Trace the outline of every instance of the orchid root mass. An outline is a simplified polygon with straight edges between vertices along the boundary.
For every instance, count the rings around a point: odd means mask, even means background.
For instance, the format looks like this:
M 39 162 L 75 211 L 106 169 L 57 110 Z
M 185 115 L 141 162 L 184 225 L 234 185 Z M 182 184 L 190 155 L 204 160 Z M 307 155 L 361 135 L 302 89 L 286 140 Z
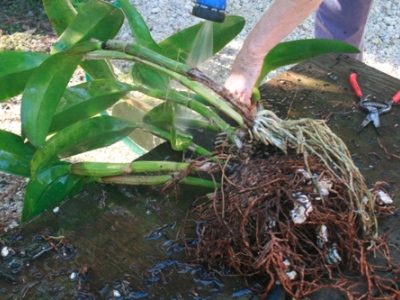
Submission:
M 228 268 L 248 279 L 256 275 L 267 277 L 267 285 L 257 292 L 267 295 L 276 282 L 280 283 L 289 295 L 298 300 L 323 287 L 336 288 L 352 299 L 366 296 L 372 298 L 376 295 L 400 295 L 392 279 L 372 275 L 372 271 L 380 268 L 370 263 L 368 258 L 373 254 L 382 256 L 392 268 L 388 244 L 377 233 L 377 216 L 393 213 L 393 208 L 379 203 L 379 193 L 368 189 L 361 174 L 353 162 L 345 144 L 321 121 L 308 119 L 290 120 L 281 120 L 272 111 L 262 110 L 254 116 L 249 112 L 243 119 L 252 120 L 253 128 L 240 129 L 240 142 L 236 142 L 228 135 L 216 137 L 214 157 L 221 165 L 221 188 L 216 190 L 207 200 L 201 201 L 196 208 L 199 214 L 195 227 L 198 243 L 194 252 L 198 262 L 205 263 L 217 270 Z M 341 272 L 355 274 L 364 279 L 356 281 L 340 276 Z M 230 94 L 227 101 L 235 106 Z

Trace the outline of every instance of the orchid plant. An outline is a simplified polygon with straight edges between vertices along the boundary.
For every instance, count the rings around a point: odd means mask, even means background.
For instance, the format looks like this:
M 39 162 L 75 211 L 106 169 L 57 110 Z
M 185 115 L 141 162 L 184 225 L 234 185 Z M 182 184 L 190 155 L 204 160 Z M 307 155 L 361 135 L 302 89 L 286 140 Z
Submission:
M 187 172 L 178 182 L 215 188 L 219 183 L 189 175 L 198 172 L 214 172 L 216 165 L 212 161 L 208 164 L 197 165 L 192 162 L 154 161 L 136 161 L 124 163 L 94 162 L 70 163 L 67 158 L 91 150 L 105 147 L 123 139 L 128 139 L 133 131 L 141 129 L 168 141 L 176 152 L 189 149 L 198 155 L 210 155 L 210 150 L 193 142 L 193 137 L 186 129 L 193 126 L 216 133 L 221 132 L 230 135 L 232 140 L 237 139 L 237 128 L 249 128 L 255 125 L 247 113 L 248 108 L 233 100 L 227 101 L 222 97 L 225 91 L 196 69 L 192 69 L 184 62 L 203 23 L 186 28 L 158 43 L 152 37 L 147 25 L 135 7 L 126 0 L 120 0 L 113 4 L 99 0 L 90 0 L 77 12 L 68 0 L 44 0 L 44 7 L 55 32 L 59 37 L 50 54 L 15 51 L 0 51 L 0 101 L 5 101 L 21 94 L 21 134 L 0 130 L 0 171 L 29 178 L 24 199 L 22 221 L 26 221 L 61 202 L 65 198 L 76 194 L 87 184 L 94 182 L 141 185 L 156 185 L 175 180 L 177 172 Z M 327 40 L 302 40 L 282 43 L 275 47 L 266 57 L 261 79 L 273 69 L 330 52 L 358 52 L 355 48 L 342 42 Z M 161 101 L 154 107 L 140 104 L 136 101 L 129 106 L 132 111 L 146 107 L 145 112 L 140 121 L 100 114 L 119 103 L 133 90 Z M 228 16 L 223 24 L 213 24 L 213 53 L 217 53 L 242 30 L 245 20 L 238 16 Z M 111 62 L 114 58 L 134 62 L 128 81 L 124 82 L 115 75 Z M 114 40 L 125 19 L 128 20 L 135 42 Z M 73 86 L 68 85 L 73 74 L 79 66 L 85 71 L 89 80 Z M 171 88 L 170 81 L 178 81 L 185 89 Z M 228 123 L 222 114 L 232 121 Z

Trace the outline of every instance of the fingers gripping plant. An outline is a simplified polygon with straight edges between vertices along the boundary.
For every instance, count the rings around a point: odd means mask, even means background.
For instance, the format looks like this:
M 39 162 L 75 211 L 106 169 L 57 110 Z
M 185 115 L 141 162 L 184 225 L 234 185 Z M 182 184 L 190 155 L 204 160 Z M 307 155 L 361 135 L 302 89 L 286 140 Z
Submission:
M 22 135 L 0 130 L 0 170 L 9 173 L 29 178 L 24 201 L 22 221 L 28 220 L 80 191 L 88 183 L 95 182 L 140 185 L 155 185 L 183 183 L 209 187 L 216 190 L 213 208 L 221 228 L 230 228 L 224 217 L 228 215 L 225 204 L 224 191 L 227 184 L 232 183 L 225 174 L 231 161 L 240 166 L 250 156 L 242 157 L 243 149 L 271 145 L 282 153 L 295 152 L 303 157 L 305 167 L 311 173 L 310 160 L 315 158 L 335 180 L 343 183 L 349 214 L 358 220 L 365 232 L 370 233 L 375 222 L 373 199 L 342 141 L 322 122 L 308 119 L 283 121 L 266 109 L 254 114 L 252 109 L 236 101 L 235 97 L 197 69 L 189 67 L 185 62 L 202 23 L 183 30 L 158 43 L 154 41 L 144 20 L 128 0 L 120 0 L 114 5 L 98 0 L 90 0 L 77 13 L 68 0 L 55 1 L 43 0 L 46 12 L 59 38 L 50 54 L 10 51 L 0 51 L 0 102 L 22 93 L 21 111 Z M 137 161 L 124 163 L 92 162 L 69 163 L 67 157 L 110 145 L 125 138 L 139 128 L 170 142 L 174 151 L 191 150 L 200 157 L 190 162 L 156 161 Z M 259 82 L 270 70 L 329 52 L 357 52 L 356 48 L 340 42 L 328 40 L 304 40 L 278 44 L 267 56 Z M 132 91 L 159 99 L 161 104 L 149 108 L 140 122 L 99 114 L 114 105 Z M 223 24 L 213 24 L 213 53 L 218 52 L 242 30 L 245 21 L 240 17 L 228 16 Z M 186 129 L 193 126 L 216 133 L 222 132 L 227 137 L 225 150 L 212 152 L 193 142 L 193 137 Z M 114 74 L 110 59 L 133 61 L 129 83 L 119 81 Z M 124 18 L 128 20 L 135 43 L 113 40 L 121 28 Z M 73 86 L 68 86 L 71 77 L 79 66 L 90 76 L 90 81 Z M 197 172 L 222 173 L 221 181 L 201 179 L 195 176 Z M 184 89 L 175 89 L 170 86 L 171 81 L 179 82 Z M 130 109 L 135 110 L 146 106 L 136 101 Z M 312 184 L 323 199 L 320 186 L 313 180 Z M 282 271 L 275 277 L 283 282 Z M 324 264 L 324 255 L 321 249 L 320 262 Z M 220 113 L 231 119 L 229 125 Z M 287 283 L 284 288 L 292 289 Z

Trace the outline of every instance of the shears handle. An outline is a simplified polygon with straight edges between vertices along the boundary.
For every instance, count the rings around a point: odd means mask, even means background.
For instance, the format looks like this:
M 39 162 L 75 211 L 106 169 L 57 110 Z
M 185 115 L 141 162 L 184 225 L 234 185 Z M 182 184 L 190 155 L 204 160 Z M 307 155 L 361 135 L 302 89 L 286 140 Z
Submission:
M 357 79 L 357 75 L 356 73 L 352 73 L 350 76 L 350 83 L 353 89 L 353 90 L 358 98 L 362 97 L 362 92 L 358 84 Z
M 400 89 L 392 98 L 393 103 L 396 103 L 400 101 Z

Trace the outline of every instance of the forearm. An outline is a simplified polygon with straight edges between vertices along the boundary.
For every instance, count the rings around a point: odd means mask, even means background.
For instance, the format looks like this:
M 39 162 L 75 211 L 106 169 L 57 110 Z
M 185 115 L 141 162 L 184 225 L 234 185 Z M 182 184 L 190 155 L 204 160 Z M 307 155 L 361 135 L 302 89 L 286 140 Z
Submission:
M 288 35 L 304 20 L 319 6 L 322 0 L 275 0 L 264 14 L 248 36 L 243 45 L 241 51 L 255 59 L 262 59 L 271 49 Z
M 231 72 L 225 83 L 225 87 L 238 97 L 239 100 L 249 105 L 252 90 L 260 74 L 264 58 L 270 50 L 290 33 L 319 6 L 322 0 L 275 0 L 262 17 L 245 40 L 243 45 L 232 66 Z

